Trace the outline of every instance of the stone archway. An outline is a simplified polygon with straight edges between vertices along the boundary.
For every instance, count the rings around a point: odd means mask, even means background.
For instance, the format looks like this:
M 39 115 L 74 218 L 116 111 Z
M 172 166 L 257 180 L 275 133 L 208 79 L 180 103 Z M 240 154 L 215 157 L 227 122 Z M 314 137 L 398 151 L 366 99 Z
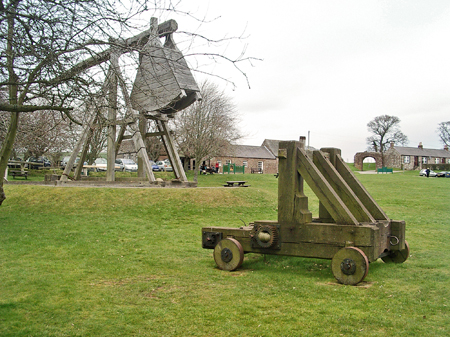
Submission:
M 356 169 L 362 171 L 363 169 L 363 163 L 364 159 L 370 157 L 375 159 L 376 167 L 376 169 L 382 168 L 382 157 L 381 153 L 377 152 L 370 152 L 364 151 L 366 152 L 360 152 L 355 154 L 354 159 L 354 165 Z

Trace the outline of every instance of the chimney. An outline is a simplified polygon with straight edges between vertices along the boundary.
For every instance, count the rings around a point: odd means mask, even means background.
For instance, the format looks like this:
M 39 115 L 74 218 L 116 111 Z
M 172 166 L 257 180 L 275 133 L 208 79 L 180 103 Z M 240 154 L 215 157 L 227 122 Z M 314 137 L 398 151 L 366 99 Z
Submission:
M 391 141 L 390 144 L 390 148 L 394 148 L 395 143 Z
M 420 141 L 418 148 L 423 149 L 422 141 L 421 143 Z
M 306 145 L 305 147 L 306 142 L 306 138 L 305 136 L 301 136 L 299 137 L 300 147 L 303 149 L 305 149 Z
M 449 151 L 448 145 L 445 144 L 444 146 L 444 150 Z

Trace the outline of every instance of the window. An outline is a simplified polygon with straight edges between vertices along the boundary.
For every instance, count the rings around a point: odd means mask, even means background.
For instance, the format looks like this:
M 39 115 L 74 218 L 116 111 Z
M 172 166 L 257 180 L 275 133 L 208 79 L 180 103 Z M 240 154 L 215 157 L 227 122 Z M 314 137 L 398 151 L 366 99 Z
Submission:
M 403 159 L 403 163 L 408 164 L 410 163 L 410 156 L 404 156 Z
M 258 163 L 258 169 L 263 170 L 263 163 L 264 162 L 260 161 Z
M 449 164 L 450 164 L 450 158 L 447 158 L 446 163 Z
M 247 161 L 243 161 L 243 165 L 244 167 L 248 167 L 248 162 Z
M 231 160 L 227 159 L 225 163 L 225 165 L 231 164 Z
M 422 157 L 422 162 L 423 164 L 427 164 L 427 157 Z
M 439 164 L 440 162 L 440 158 L 435 158 L 435 164 Z

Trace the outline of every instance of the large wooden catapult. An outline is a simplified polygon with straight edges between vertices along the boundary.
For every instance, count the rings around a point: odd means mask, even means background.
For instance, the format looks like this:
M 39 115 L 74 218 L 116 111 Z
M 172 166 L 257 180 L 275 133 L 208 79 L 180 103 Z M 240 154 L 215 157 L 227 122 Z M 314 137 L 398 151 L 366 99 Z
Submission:
M 115 160 L 123 140 L 132 139 L 138 158 L 138 175 L 142 177 L 146 176 L 151 183 L 156 182 L 144 143 L 146 137 L 160 136 L 173 168 L 177 182 L 188 183 L 180 158 L 174 145 L 173 138 L 168 126 L 168 120 L 174 117 L 175 113 L 185 108 L 200 99 L 199 89 L 181 52 L 176 46 L 172 36 L 178 27 L 176 21 L 170 20 L 158 25 L 157 18 L 152 18 L 150 29 L 134 37 L 124 40 L 111 41 L 111 48 L 75 66 L 69 74 L 75 74 L 81 72 L 105 62 L 109 61 L 109 67 L 104 86 L 105 105 L 107 106 L 107 164 L 106 181 L 115 181 Z M 97 121 L 98 115 L 94 113 L 90 121 L 85 125 L 84 130 L 75 147 L 60 180 L 66 182 L 73 167 L 76 159 L 81 149 L 80 164 L 85 161 L 86 156 L 93 131 L 99 125 Z M 119 57 L 123 54 L 139 49 L 139 66 L 131 94 L 129 94 L 119 66 Z M 123 119 L 117 119 L 118 103 L 118 87 L 120 87 L 126 108 L 126 113 Z M 147 120 L 155 121 L 157 132 L 147 132 Z M 83 165 L 78 165 L 74 175 L 76 181 L 80 178 Z M 160 38 L 166 38 L 163 46 Z M 117 126 L 121 127 L 117 133 Z
M 308 155 L 305 149 L 305 138 L 301 137 L 300 142 L 280 142 L 278 155 L 279 161 L 278 202 L 278 221 L 255 221 L 249 225 L 240 228 L 208 227 L 202 228 L 202 247 L 208 249 L 214 249 L 213 257 L 219 269 L 233 271 L 242 265 L 245 253 L 255 253 L 330 259 L 332 272 L 335 277 L 340 283 L 354 285 L 362 281 L 368 273 L 369 263 L 381 258 L 385 262 L 402 263 L 409 257 L 409 248 L 405 238 L 405 222 L 390 219 L 364 188 L 341 158 L 340 150 L 335 148 L 323 148 Z M 304 180 L 319 198 L 319 217 L 313 219 L 308 207 L 308 198 L 304 195 L 303 188 Z

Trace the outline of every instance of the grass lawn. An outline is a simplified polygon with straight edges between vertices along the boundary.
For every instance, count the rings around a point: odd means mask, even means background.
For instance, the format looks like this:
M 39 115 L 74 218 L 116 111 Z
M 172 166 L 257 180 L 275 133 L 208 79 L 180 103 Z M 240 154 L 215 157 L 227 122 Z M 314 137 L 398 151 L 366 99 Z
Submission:
M 368 276 L 360 286 L 344 286 L 337 284 L 331 272 L 329 260 L 323 260 L 251 254 L 246 255 L 243 266 L 235 272 L 221 271 L 215 267 L 212 250 L 201 249 L 201 227 L 207 225 L 237 227 L 255 220 L 277 220 L 277 179 L 272 175 L 208 175 L 199 177 L 199 187 L 194 189 L 144 188 L 87 188 L 5 184 L 7 199 L 0 208 L 0 336 L 383 336 L 450 336 L 450 179 L 418 177 L 418 171 L 391 174 L 356 175 L 391 219 L 407 221 L 406 236 L 411 248 L 411 256 L 403 265 L 384 264 L 381 260 L 371 263 Z M 231 189 L 221 187 L 225 180 L 245 179 L 252 187 Z M 318 208 L 317 199 L 306 186 L 311 211 L 317 216 Z

